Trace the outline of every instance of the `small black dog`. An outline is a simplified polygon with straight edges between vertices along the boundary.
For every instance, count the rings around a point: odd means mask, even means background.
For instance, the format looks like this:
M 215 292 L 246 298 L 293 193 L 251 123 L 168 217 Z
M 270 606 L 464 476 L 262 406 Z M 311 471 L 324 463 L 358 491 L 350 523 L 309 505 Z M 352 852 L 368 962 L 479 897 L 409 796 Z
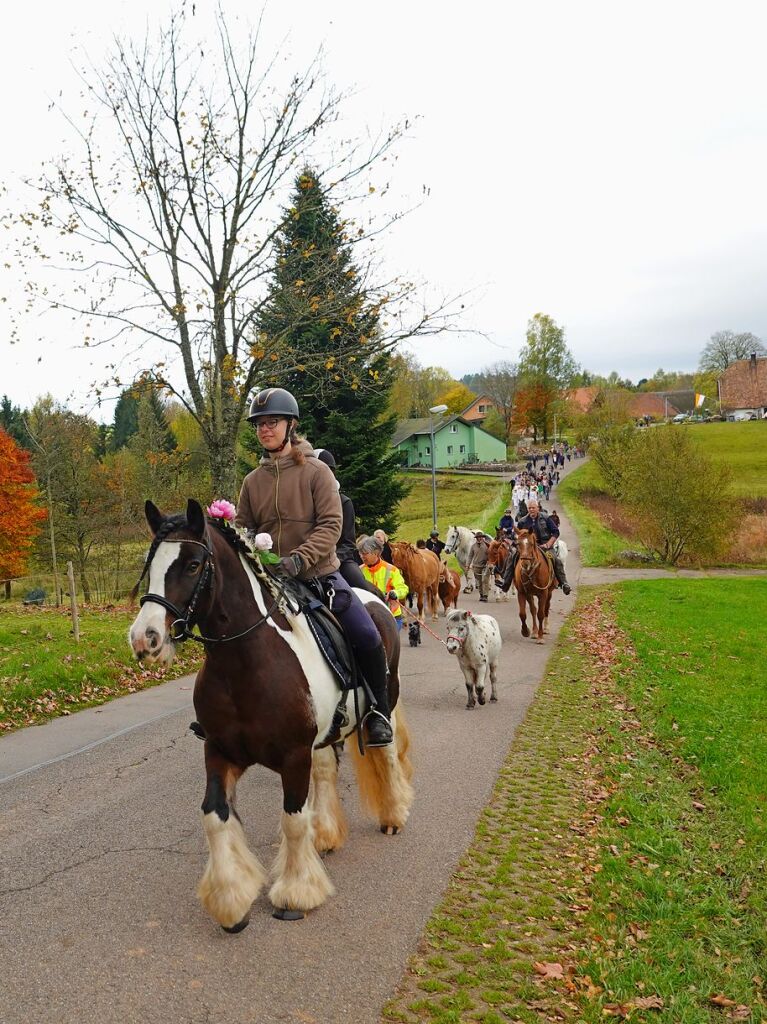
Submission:
M 420 623 L 417 621 L 412 621 L 408 628 L 409 646 L 414 647 L 421 645 L 421 636 Z

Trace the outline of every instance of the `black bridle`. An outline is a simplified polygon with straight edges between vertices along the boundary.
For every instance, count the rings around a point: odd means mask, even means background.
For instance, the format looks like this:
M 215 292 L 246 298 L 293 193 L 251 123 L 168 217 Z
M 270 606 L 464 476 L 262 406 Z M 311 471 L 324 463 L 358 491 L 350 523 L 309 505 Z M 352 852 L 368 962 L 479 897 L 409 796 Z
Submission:
M 204 644 L 217 644 L 239 639 L 252 631 L 269 619 L 279 605 L 276 597 L 263 616 L 245 630 L 235 635 L 213 638 L 194 634 L 192 630 L 194 626 L 193 617 L 200 597 L 214 575 L 215 568 L 212 549 L 207 542 L 188 539 L 169 540 L 162 538 L 158 544 L 152 546 L 137 586 L 141 583 L 149 568 L 160 543 L 194 544 L 203 548 L 203 569 L 199 576 L 185 613 L 176 605 L 163 596 L 149 592 L 141 597 L 139 603 L 142 608 L 146 602 L 158 603 L 175 617 L 169 628 L 170 639 L 175 643 L 181 643 L 188 639 Z

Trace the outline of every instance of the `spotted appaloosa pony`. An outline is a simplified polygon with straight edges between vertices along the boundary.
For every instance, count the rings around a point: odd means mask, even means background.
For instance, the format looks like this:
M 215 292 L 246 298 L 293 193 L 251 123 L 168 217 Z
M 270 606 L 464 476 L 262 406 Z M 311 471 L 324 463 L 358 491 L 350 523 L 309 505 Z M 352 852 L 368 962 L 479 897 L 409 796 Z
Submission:
M 233 529 L 205 518 L 199 504 L 190 499 L 185 515 L 165 516 L 149 501 L 145 513 L 155 536 L 146 561 L 150 587 L 128 636 L 135 654 L 142 662 L 172 661 L 176 642 L 197 626 L 204 641 L 205 659 L 195 682 L 194 706 L 205 741 L 206 789 L 202 810 L 210 856 L 197 892 L 206 909 L 228 931 L 237 932 L 247 925 L 251 906 L 267 878 L 264 869 L 249 848 L 235 805 L 235 784 L 249 766 L 260 763 L 281 776 L 283 793 L 280 846 L 272 870 L 273 880 L 269 894 L 278 916 L 298 917 L 323 903 L 335 890 L 318 853 L 342 846 L 348 829 L 336 789 L 337 763 L 332 743 L 344 740 L 357 725 L 353 693 L 344 702 L 349 721 L 334 731 L 332 725 L 341 694 L 333 675 L 319 652 L 304 615 L 297 612 L 281 585 L 247 554 L 245 546 Z M 389 669 L 389 692 L 394 743 L 359 754 L 356 743 L 351 743 L 362 799 L 378 820 L 382 831 L 392 835 L 405 825 L 413 797 L 408 733 L 399 698 L 399 641 L 393 616 L 380 600 L 365 592 L 358 592 L 383 638 Z
M 514 573 L 514 582 L 517 592 L 522 635 L 527 638 L 530 634 L 526 619 L 526 608 L 529 604 L 532 618 L 533 636 L 539 644 L 543 643 L 544 633 L 548 633 L 548 618 L 552 592 L 558 586 L 552 565 L 539 547 L 534 532 L 520 529 L 516 534 L 518 558 Z

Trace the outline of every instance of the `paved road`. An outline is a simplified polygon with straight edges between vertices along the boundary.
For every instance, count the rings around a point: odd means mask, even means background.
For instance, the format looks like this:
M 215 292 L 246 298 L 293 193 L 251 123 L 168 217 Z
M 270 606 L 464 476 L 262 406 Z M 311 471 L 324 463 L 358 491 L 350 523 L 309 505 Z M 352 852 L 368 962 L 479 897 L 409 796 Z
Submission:
M 404 648 L 403 687 L 414 743 L 416 802 L 406 831 L 398 837 L 384 837 L 359 812 L 350 764 L 342 764 L 342 792 L 351 827 L 347 846 L 326 861 L 339 894 L 300 923 L 273 920 L 265 895 L 255 905 L 249 929 L 229 937 L 208 918 L 193 895 L 206 858 L 199 809 L 203 793 L 202 744 L 189 733 L 191 681 L 182 680 L 0 740 L 0 1021 L 6 1024 L 82 1024 L 83 1020 L 99 1022 L 270 1024 L 274 1022 L 373 1024 L 397 983 L 427 919 L 469 842 L 516 728 L 532 697 L 570 601 L 557 593 L 553 602 L 551 637 L 543 647 L 520 638 L 515 602 L 480 606 L 475 596 L 462 597 L 462 605 L 497 615 L 504 639 L 499 703 L 465 712 L 465 691 L 458 664 L 428 635 L 419 649 Z M 252 845 L 265 865 L 273 859 L 281 801 L 277 776 L 252 768 L 238 789 L 238 806 Z M 572 582 L 579 580 L 577 540 L 562 516 Z
M 701 570 L 681 569 L 675 571 L 664 569 L 647 567 L 637 568 L 583 567 L 580 573 L 580 583 L 585 584 L 601 584 L 637 580 L 716 578 L 746 577 L 767 575 L 767 570 L 755 568 L 732 569 L 724 568 L 713 568 Z

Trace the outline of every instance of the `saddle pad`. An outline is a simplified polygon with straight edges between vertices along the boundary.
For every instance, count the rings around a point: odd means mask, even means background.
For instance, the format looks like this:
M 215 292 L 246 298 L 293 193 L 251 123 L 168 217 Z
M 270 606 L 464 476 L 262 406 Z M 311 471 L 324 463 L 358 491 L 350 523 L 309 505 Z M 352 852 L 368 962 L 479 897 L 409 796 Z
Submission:
M 304 614 L 320 651 L 336 677 L 341 689 L 345 691 L 360 685 L 356 666 L 346 636 L 337 620 L 318 597 L 314 588 L 298 580 L 291 580 L 288 587 L 294 594 L 300 606 L 300 614 Z

